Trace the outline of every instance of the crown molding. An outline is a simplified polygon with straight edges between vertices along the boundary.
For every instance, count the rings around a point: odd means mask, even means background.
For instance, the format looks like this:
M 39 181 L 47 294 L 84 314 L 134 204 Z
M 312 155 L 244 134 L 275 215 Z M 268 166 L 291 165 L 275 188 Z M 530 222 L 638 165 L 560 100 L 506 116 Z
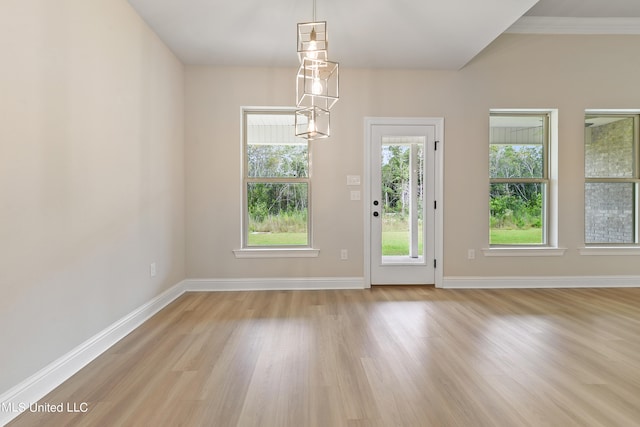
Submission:
M 590 34 L 628 35 L 640 35 L 640 18 L 636 17 L 624 18 L 549 17 L 523 16 L 504 32 L 515 34 L 582 34 L 586 35 Z

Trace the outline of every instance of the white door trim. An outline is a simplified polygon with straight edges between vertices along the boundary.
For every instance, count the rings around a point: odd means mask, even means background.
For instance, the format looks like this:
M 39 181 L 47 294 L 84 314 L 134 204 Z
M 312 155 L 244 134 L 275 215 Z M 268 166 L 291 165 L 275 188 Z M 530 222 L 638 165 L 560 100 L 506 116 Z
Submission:
M 442 287 L 443 281 L 443 243 L 444 233 L 443 229 L 444 205 L 443 191 L 444 181 L 444 118 L 414 117 L 365 117 L 364 122 L 364 184 L 363 188 L 364 242 L 363 252 L 364 256 L 364 269 L 363 273 L 365 287 L 371 288 L 371 215 L 370 210 L 371 202 L 371 147 L 372 125 L 430 125 L 435 126 L 435 135 L 437 149 L 435 153 L 435 199 L 437 203 L 437 208 L 435 212 L 435 258 L 437 262 L 434 279 L 436 287 Z

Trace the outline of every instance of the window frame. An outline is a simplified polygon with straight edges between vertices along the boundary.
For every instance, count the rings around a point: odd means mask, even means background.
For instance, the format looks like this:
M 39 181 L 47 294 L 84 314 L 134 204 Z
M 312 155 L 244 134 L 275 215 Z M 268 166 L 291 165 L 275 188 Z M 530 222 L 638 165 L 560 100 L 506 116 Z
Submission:
M 512 183 L 513 184 L 542 184 L 542 243 L 504 244 L 492 244 L 489 237 L 489 249 L 515 249 L 520 251 L 524 249 L 529 249 L 548 248 L 555 247 L 555 241 L 550 235 L 551 228 L 549 222 L 552 217 L 551 210 L 552 203 L 550 201 L 552 192 L 551 165 L 551 145 L 553 110 L 491 110 L 488 117 L 543 117 L 543 154 L 542 177 L 538 178 L 492 178 L 489 172 L 489 187 L 494 184 Z M 488 147 L 492 145 L 490 137 Z M 489 234 L 491 231 L 491 226 L 489 226 Z
M 291 107 L 241 107 L 241 156 L 242 160 L 241 171 L 242 198 L 241 207 L 241 250 L 233 250 L 237 258 L 272 257 L 304 257 L 317 256 L 318 251 L 313 249 L 312 214 L 312 191 L 311 187 L 312 163 L 312 156 L 309 142 L 307 139 L 307 177 L 249 177 L 249 168 L 247 118 L 251 115 L 295 115 L 295 108 Z M 283 184 L 302 183 L 307 185 L 307 245 L 248 245 L 249 226 L 248 195 L 248 187 L 250 183 L 264 183 Z
M 585 123 L 589 117 L 600 117 L 605 116 L 610 117 L 629 118 L 633 118 L 633 122 L 632 171 L 633 177 L 587 177 L 586 164 L 587 160 L 586 155 L 587 134 L 585 125 L 585 133 L 583 138 L 584 158 L 584 203 L 583 207 L 584 213 L 584 227 L 583 234 L 585 250 L 610 249 L 617 249 L 624 250 L 625 248 L 640 249 L 640 111 L 636 110 L 585 110 L 584 119 Z M 634 186 L 633 191 L 633 236 L 634 242 L 630 243 L 620 242 L 587 242 L 587 211 L 586 207 L 587 193 L 587 183 L 604 183 L 631 184 Z

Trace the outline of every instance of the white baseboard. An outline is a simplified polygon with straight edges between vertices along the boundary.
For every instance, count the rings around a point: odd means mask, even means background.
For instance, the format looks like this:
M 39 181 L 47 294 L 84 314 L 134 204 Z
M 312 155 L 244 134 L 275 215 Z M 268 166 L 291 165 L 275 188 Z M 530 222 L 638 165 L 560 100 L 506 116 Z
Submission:
M 640 287 L 640 276 L 542 276 L 538 277 L 526 276 L 496 277 L 457 277 L 452 276 L 444 278 L 442 287 L 452 289 L 498 289 L 502 288 L 506 289 L 511 288 L 605 288 L 628 287 Z
M 326 278 L 267 278 L 245 279 L 187 279 L 184 281 L 185 291 L 202 291 L 206 292 L 221 291 L 248 291 L 271 290 L 312 290 L 335 289 L 365 289 L 364 278 L 360 277 L 330 277 Z
M 174 300 L 184 293 L 184 282 L 180 282 L 119 320 L 25 380 L 0 395 L 0 425 L 4 425 L 19 415 L 33 403 L 35 403 L 80 370 L 89 363 Z

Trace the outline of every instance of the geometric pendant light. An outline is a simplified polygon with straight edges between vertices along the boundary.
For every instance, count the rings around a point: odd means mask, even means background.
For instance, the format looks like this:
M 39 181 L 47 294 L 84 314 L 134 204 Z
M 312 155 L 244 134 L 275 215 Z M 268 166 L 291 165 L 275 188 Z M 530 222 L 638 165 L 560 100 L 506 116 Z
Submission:
M 330 112 L 326 109 L 316 106 L 309 106 L 311 107 L 298 108 L 295 113 L 295 135 L 310 140 L 325 138 L 330 137 Z
M 316 4 L 313 0 L 313 22 L 299 23 L 297 27 L 297 51 L 300 64 L 296 78 L 296 96 L 295 135 L 309 140 L 330 137 L 330 110 L 339 98 L 339 64 L 328 60 L 328 37 L 326 21 L 316 21 Z
M 339 95 L 339 64 L 335 62 L 304 57 L 298 70 L 296 91 L 297 99 L 296 105 L 300 107 L 307 107 L 315 105 L 320 106 L 328 110 L 337 102 Z

